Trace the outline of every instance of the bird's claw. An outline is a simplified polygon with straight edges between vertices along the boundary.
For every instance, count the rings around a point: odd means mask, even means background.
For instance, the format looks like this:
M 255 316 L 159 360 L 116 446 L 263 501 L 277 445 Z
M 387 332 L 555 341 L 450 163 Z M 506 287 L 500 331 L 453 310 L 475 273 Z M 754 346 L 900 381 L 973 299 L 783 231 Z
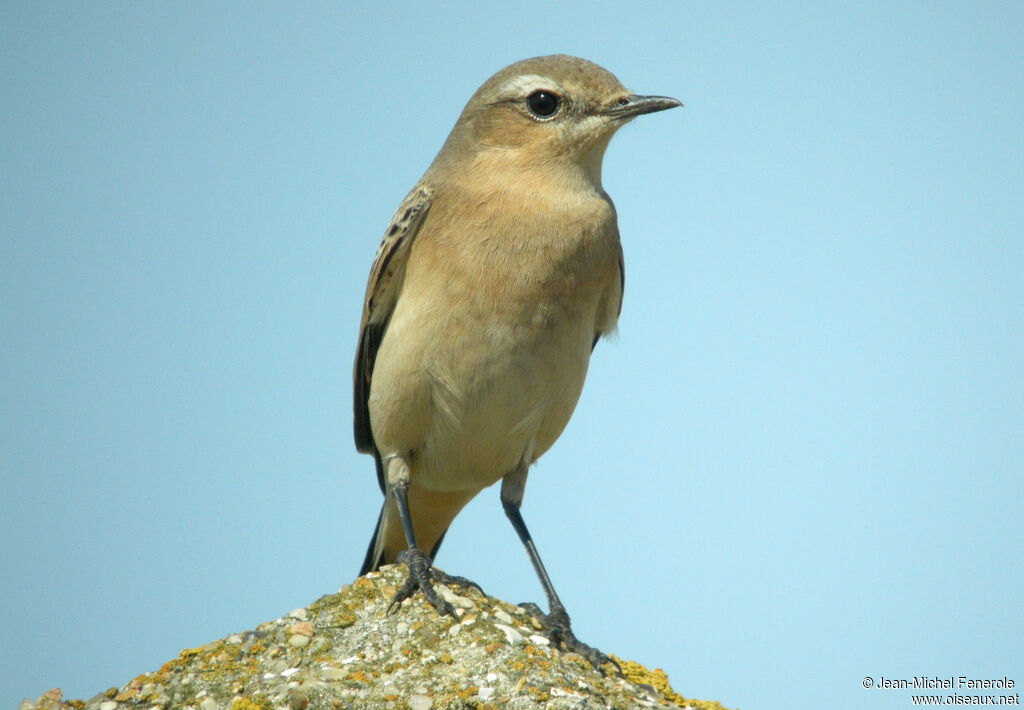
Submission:
M 605 676 L 604 664 L 612 664 L 618 676 L 625 677 L 620 664 L 615 660 L 594 647 L 584 643 L 577 638 L 571 628 L 571 622 L 568 614 L 562 605 L 553 606 L 552 611 L 546 615 L 535 603 L 526 603 L 519 605 L 541 624 L 544 635 L 557 647 L 561 647 L 565 650 L 580 655 L 591 663 L 601 674 Z
M 486 596 L 479 585 L 463 577 L 453 576 L 432 567 L 430 558 L 417 548 L 410 548 L 399 553 L 396 561 L 406 564 L 409 570 L 409 574 L 404 584 L 396 593 L 386 611 L 391 614 L 404 600 L 409 598 L 418 590 L 423 592 L 424 597 L 440 614 L 449 616 L 458 621 L 455 608 L 434 589 L 434 583 L 474 588 Z

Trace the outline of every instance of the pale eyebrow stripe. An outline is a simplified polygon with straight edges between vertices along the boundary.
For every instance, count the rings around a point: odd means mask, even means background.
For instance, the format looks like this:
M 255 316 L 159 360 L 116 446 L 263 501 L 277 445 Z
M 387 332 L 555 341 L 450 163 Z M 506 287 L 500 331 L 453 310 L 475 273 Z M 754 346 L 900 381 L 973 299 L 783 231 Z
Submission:
M 517 76 L 509 80 L 501 86 L 499 92 L 502 96 L 515 97 L 517 98 L 528 94 L 537 89 L 546 89 L 562 93 L 562 90 L 558 83 L 546 77 L 534 74 L 526 74 Z

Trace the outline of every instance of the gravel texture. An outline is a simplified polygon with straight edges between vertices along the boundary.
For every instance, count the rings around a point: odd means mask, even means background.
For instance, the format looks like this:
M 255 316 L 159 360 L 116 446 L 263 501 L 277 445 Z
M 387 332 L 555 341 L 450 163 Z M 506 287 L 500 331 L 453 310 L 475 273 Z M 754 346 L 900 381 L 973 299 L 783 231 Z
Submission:
M 142 708 L 146 710 L 276 710 L 392 708 L 402 710 L 484 709 L 491 710 L 633 708 L 692 708 L 696 710 L 725 710 L 719 703 L 684 699 L 672 689 L 664 672 L 617 658 L 625 675 L 620 678 L 609 665 L 604 676 L 580 656 L 555 649 L 532 618 L 519 607 L 472 590 L 437 588 L 460 614 L 459 623 L 441 616 L 417 594 L 390 614 L 386 613 L 390 600 L 404 580 L 405 566 L 388 566 L 283 617 L 197 648 L 187 649 L 155 671 L 144 674 L 85 701 L 63 699 L 59 688 L 21 704 L 19 710 L 125 710 Z

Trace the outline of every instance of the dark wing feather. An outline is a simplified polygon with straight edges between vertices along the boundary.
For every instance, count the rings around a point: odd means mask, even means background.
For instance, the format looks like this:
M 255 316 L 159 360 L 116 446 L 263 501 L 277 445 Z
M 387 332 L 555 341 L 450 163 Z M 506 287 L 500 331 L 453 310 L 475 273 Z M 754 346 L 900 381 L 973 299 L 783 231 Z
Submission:
M 616 315 L 621 315 L 621 311 L 623 299 L 625 281 L 624 258 L 623 252 L 620 244 L 618 252 L 618 271 L 620 287 L 616 309 Z M 603 334 L 599 329 L 594 335 L 591 348 L 592 352 Z
M 398 299 L 404 279 L 405 267 L 412 244 L 429 209 L 433 196 L 433 189 L 421 183 L 415 187 L 403 201 L 386 231 L 375 258 L 366 290 L 353 378 L 354 412 L 354 434 L 357 451 L 377 454 L 370 423 L 368 402 L 373 371 L 377 353 Z M 383 482 L 379 465 L 378 473 L 383 491 Z

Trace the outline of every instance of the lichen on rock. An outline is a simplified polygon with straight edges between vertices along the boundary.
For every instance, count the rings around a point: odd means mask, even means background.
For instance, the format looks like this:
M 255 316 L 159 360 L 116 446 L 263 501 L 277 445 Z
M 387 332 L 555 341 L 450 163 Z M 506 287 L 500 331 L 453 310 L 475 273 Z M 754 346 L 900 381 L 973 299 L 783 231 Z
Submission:
M 392 596 L 404 580 L 405 567 L 387 566 L 276 620 L 181 653 L 155 671 L 144 674 L 86 700 L 64 700 L 58 688 L 33 701 L 25 700 L 18 710 L 172 710 L 276 710 L 392 708 L 397 710 L 498 709 L 682 708 L 724 710 L 718 702 L 688 700 L 673 690 L 665 673 L 617 657 L 624 674 L 598 672 L 581 656 L 556 650 L 539 632 L 539 624 L 522 608 L 469 589 L 438 589 L 457 610 L 459 621 L 441 616 L 418 595 L 404 602 L 395 613 L 386 613 Z

